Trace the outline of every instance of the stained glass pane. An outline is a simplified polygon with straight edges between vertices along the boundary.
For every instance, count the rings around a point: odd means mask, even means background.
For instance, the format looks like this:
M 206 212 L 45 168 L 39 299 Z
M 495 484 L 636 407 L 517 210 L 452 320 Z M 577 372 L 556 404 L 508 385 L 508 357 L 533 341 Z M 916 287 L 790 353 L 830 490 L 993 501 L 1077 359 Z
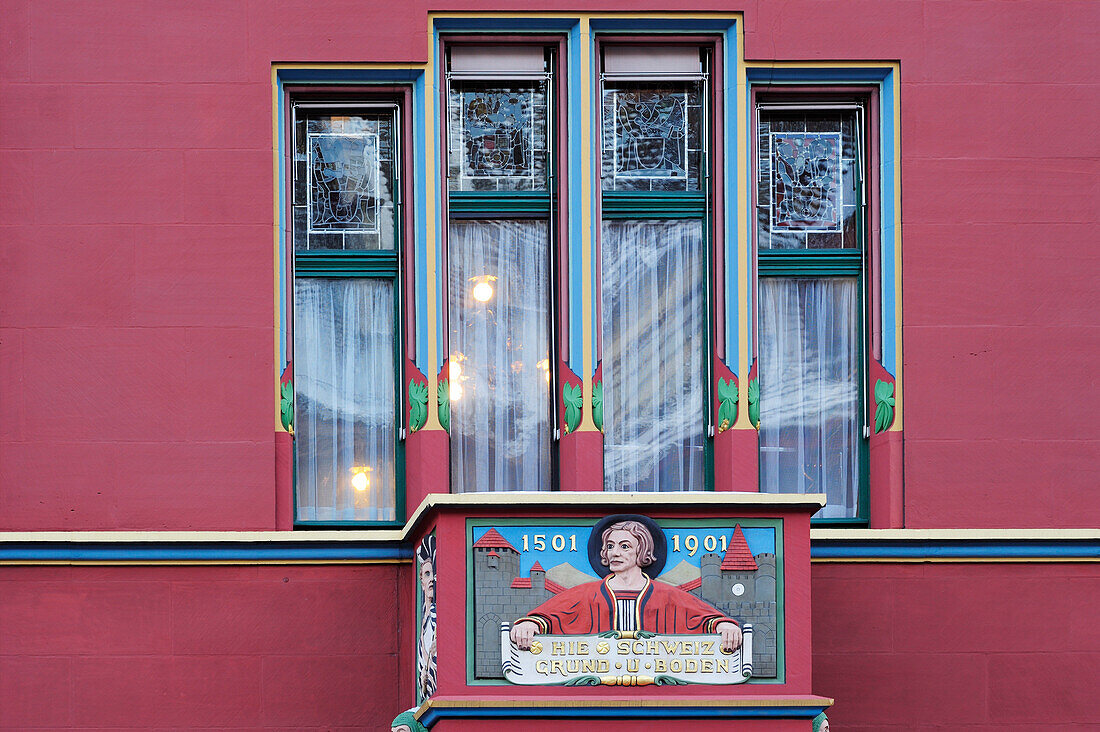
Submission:
M 699 190 L 699 173 L 702 157 L 701 110 L 701 84 L 697 82 L 651 84 L 621 84 L 604 87 L 602 117 L 602 174 L 604 190 L 635 191 L 654 191 Z
M 488 191 L 547 190 L 547 102 L 545 82 L 512 83 L 506 86 L 477 83 L 454 83 L 449 90 L 449 129 L 448 177 L 450 189 Z
M 758 140 L 757 222 L 758 246 L 763 249 L 793 249 L 858 248 L 856 221 L 859 203 L 859 169 L 861 157 L 857 135 L 856 110 L 763 111 L 757 131 Z
M 338 249 L 350 250 L 387 249 L 394 247 L 394 209 L 393 192 L 397 184 L 394 139 L 395 116 L 392 109 L 380 109 L 376 112 L 357 111 L 348 115 L 331 114 L 303 115 L 296 121 L 293 199 L 292 200 L 295 250 Z

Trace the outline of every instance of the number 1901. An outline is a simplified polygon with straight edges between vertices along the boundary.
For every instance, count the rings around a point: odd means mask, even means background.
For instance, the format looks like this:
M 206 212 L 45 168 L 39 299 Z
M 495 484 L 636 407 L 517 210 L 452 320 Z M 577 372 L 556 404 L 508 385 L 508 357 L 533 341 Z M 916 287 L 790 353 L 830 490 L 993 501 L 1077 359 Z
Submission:
M 723 553 L 727 550 L 728 544 L 728 540 L 727 536 L 723 535 L 717 537 L 713 535 L 707 535 L 702 538 L 703 549 L 707 552 L 713 552 L 720 548 Z M 699 539 L 696 535 L 690 534 L 683 538 L 683 546 L 689 556 L 694 556 L 697 552 L 699 548 Z M 672 537 L 672 551 L 677 552 L 681 551 L 681 536 L 675 533 Z

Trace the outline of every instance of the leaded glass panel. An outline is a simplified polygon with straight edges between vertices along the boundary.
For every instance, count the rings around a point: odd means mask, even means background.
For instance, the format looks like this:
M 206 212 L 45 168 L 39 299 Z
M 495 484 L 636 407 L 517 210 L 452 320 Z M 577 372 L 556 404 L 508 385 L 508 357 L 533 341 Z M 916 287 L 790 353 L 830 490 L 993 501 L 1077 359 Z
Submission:
M 394 245 L 394 193 L 397 183 L 395 163 L 395 115 L 393 109 L 383 108 L 376 111 L 355 110 L 347 115 L 336 114 L 300 115 L 295 122 L 293 220 L 295 250 L 365 250 L 392 249 Z
M 449 131 L 448 173 L 450 191 L 518 191 L 547 189 L 547 85 L 545 81 L 532 82 L 511 82 L 506 85 L 455 81 L 450 87 L 448 101 Z
M 860 163 L 856 110 L 802 110 L 762 111 L 758 128 L 759 164 L 757 219 L 758 246 L 762 249 L 798 249 L 859 248 L 856 225 L 859 205 Z
M 603 189 L 610 191 L 695 191 L 700 189 L 700 170 L 702 162 L 702 82 L 663 82 L 659 83 L 624 83 L 605 86 L 603 92 L 602 117 L 602 171 Z

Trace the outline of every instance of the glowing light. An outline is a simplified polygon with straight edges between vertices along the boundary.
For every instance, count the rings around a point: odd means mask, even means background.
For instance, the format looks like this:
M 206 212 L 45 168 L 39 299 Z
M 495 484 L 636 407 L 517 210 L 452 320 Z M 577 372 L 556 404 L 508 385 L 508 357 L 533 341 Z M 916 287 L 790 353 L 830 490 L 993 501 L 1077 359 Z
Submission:
M 451 401 L 457 401 L 461 399 L 463 394 L 463 389 L 460 383 L 452 383 L 450 387 L 449 393 L 449 397 Z
M 456 359 L 460 354 L 457 356 L 452 356 L 452 357 L 449 363 L 449 376 L 452 382 L 458 380 L 461 376 L 462 370 L 461 366 Z
M 478 283 L 473 287 L 472 294 L 475 300 L 483 303 L 487 302 L 493 297 L 494 291 L 492 286 L 488 281 L 483 281 Z
M 356 491 L 364 492 L 370 489 L 370 476 L 371 468 L 367 466 L 357 466 L 351 468 L 352 476 L 351 482 L 353 487 Z

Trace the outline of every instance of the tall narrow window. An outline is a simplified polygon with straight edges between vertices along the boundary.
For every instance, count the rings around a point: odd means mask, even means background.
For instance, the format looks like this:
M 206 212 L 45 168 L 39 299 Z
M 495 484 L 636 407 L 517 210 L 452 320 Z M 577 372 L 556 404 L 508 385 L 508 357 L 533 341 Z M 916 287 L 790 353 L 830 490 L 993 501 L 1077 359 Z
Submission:
M 706 143 L 708 138 L 706 52 L 697 47 L 608 46 L 602 47 L 601 172 L 602 185 L 601 270 L 602 383 L 604 423 L 604 489 L 620 491 L 666 491 L 701 490 L 707 487 L 709 440 L 706 427 L 707 391 L 709 242 Z
M 295 395 L 296 520 L 301 523 L 396 522 L 401 468 L 397 431 L 398 417 L 398 264 L 400 241 L 400 121 L 398 104 L 386 102 L 299 102 L 293 104 L 292 229 L 294 257 L 293 344 Z
M 777 103 L 758 106 L 756 232 L 758 251 L 758 365 L 760 396 L 760 478 L 762 492 L 826 493 L 828 502 L 817 518 L 842 519 L 859 518 L 861 511 L 859 496 L 866 459 L 861 415 L 863 374 L 864 191 L 863 108 L 860 104 L 816 104 Z
M 447 97 L 448 141 L 447 155 L 449 223 L 447 249 L 448 263 L 449 381 L 452 491 L 549 490 L 552 482 L 551 436 L 552 428 L 551 398 L 554 364 L 551 345 L 553 139 L 552 108 L 554 51 L 541 45 L 486 47 L 454 44 L 448 48 Z

